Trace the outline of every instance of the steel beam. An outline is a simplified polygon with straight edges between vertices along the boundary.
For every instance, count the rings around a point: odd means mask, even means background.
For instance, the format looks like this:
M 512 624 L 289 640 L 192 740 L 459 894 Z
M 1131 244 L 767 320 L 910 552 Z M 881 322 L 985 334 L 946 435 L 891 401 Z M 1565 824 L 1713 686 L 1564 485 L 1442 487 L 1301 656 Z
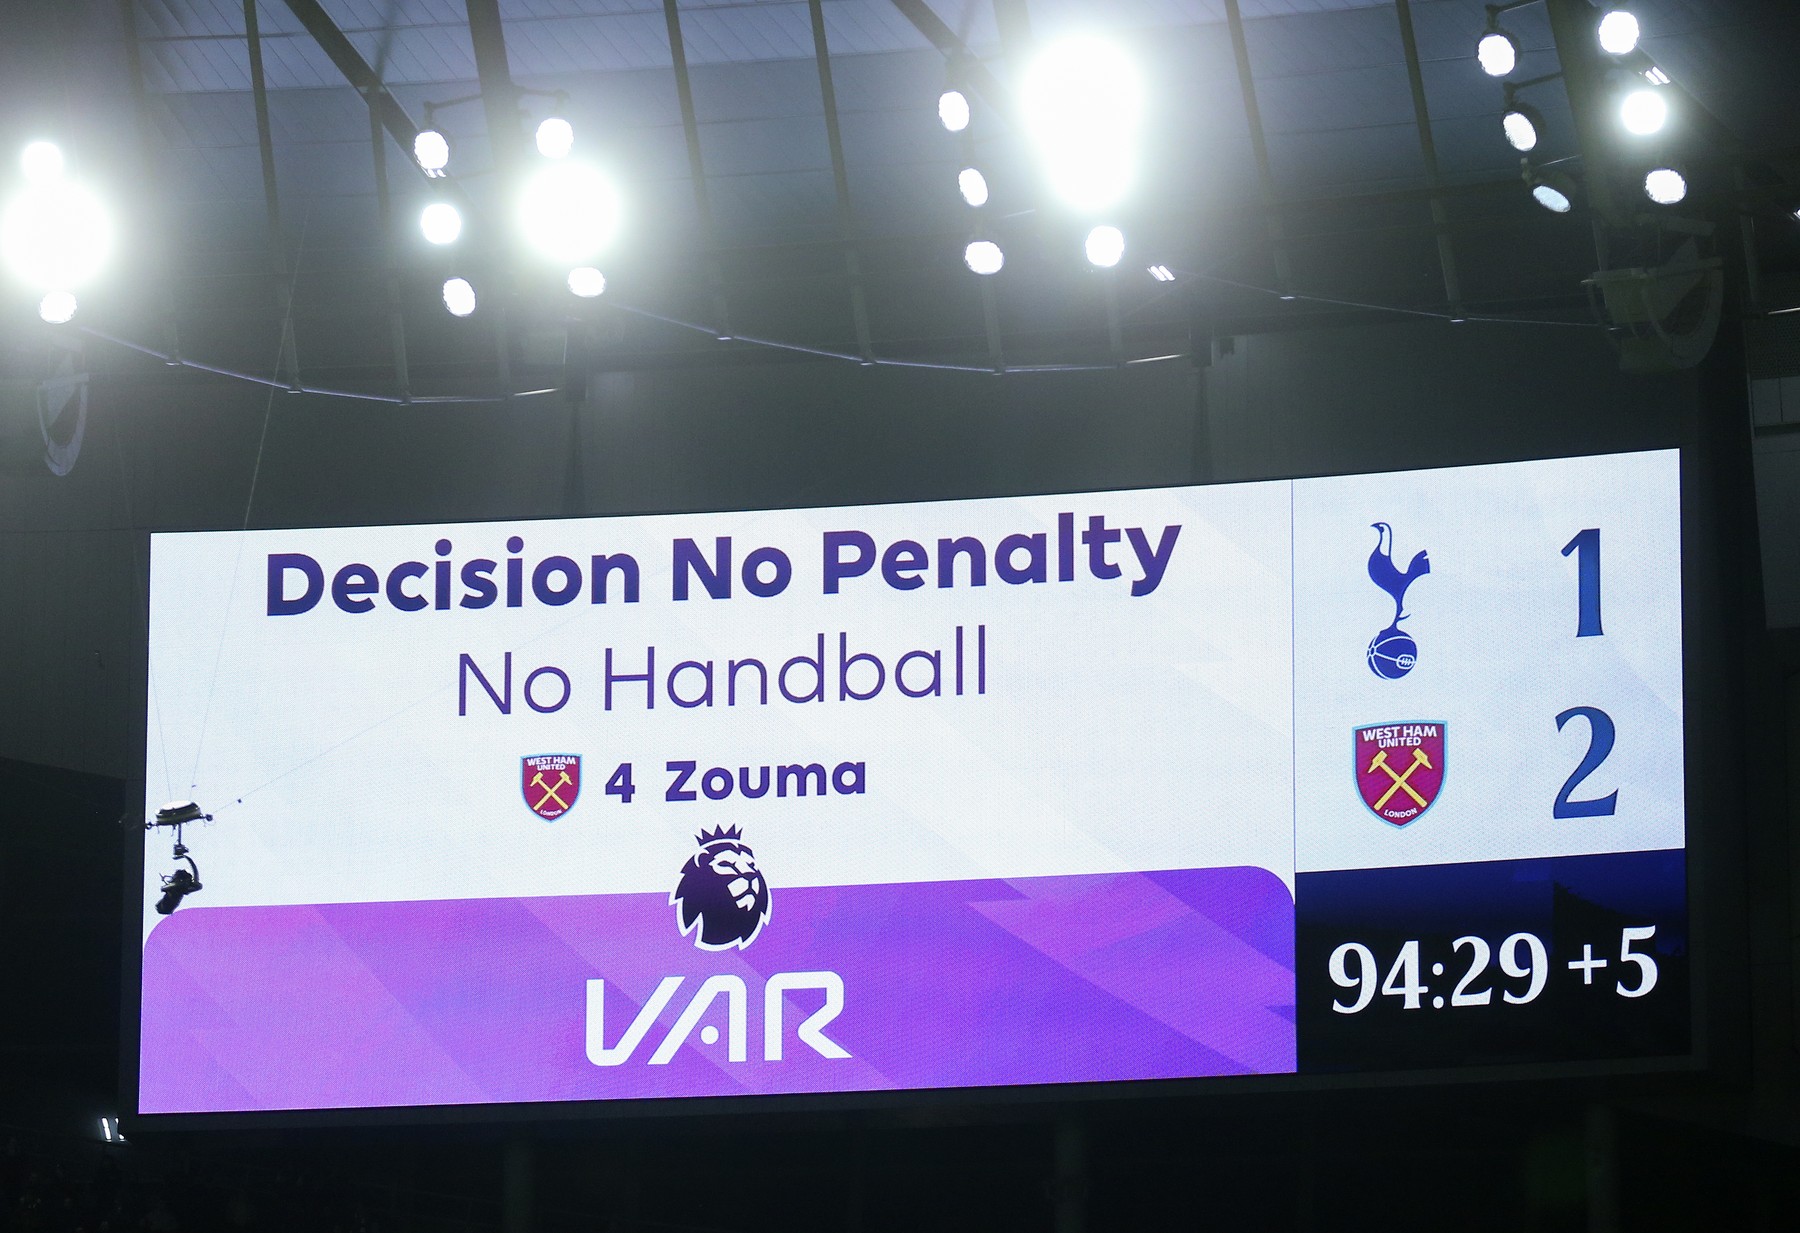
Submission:
M 854 236 L 854 223 L 840 129 L 838 112 L 822 9 L 822 0 L 809 0 L 813 39 L 836 196 L 838 218 L 850 288 L 854 326 L 861 356 L 866 361 L 872 361 L 873 357 L 867 306 L 860 260 Z
M 1424 162 L 1430 195 L 1429 202 L 1447 300 L 1453 317 L 1459 319 L 1464 315 L 1459 275 L 1451 238 L 1447 211 L 1439 191 L 1441 182 L 1409 0 L 1395 0 L 1396 7 L 1422 157 Z
M 697 119 L 678 8 L 677 0 L 663 0 L 663 8 L 696 206 L 702 224 L 710 233 L 712 217 Z
M 508 177 L 520 167 L 525 153 L 520 125 L 519 91 L 511 76 L 498 0 L 466 0 L 466 11 L 495 170 Z
M 1627 225 L 1630 211 L 1620 205 L 1614 197 L 1612 151 L 1617 142 L 1613 134 L 1602 129 L 1606 104 L 1606 66 L 1593 33 L 1594 10 L 1587 0 L 1546 0 L 1546 9 L 1581 152 L 1583 171 L 1582 185 L 1592 211 L 1609 225 Z
M 1266 213 L 1266 228 L 1272 252 L 1278 291 L 1284 297 L 1290 297 L 1293 287 L 1284 226 L 1279 213 L 1280 205 L 1273 176 L 1250 63 L 1239 0 L 1224 0 L 1228 27 L 1234 53 L 1247 126 L 1258 173 L 1259 185 Z
M 292 281 L 286 257 L 281 220 L 278 184 L 257 5 L 257 0 L 244 0 L 245 27 L 270 242 L 271 269 L 275 284 L 276 302 L 282 316 L 280 352 L 276 376 L 295 388 L 300 384 L 292 306 Z
M 138 137 L 138 171 L 144 183 L 154 185 L 157 173 L 156 162 L 151 153 L 156 148 L 152 141 L 153 129 L 149 112 L 149 96 L 142 68 L 141 42 L 138 31 L 134 0 L 120 0 L 120 6 L 129 81 L 133 99 Z M 181 354 L 179 326 L 174 290 L 174 264 L 164 259 L 159 273 L 165 312 L 164 327 L 166 355 L 178 358 Z M 163 207 L 162 196 L 152 191 L 152 210 Z
M 385 88 L 378 76 L 316 0 L 283 0 L 287 7 L 349 83 L 365 96 L 377 110 L 382 125 L 410 156 L 419 128 L 402 106 Z
M 399 295 L 399 275 L 396 263 L 392 208 L 387 165 L 387 149 L 379 116 L 371 101 L 369 112 L 370 138 L 384 258 L 386 266 L 386 284 L 395 372 L 399 395 L 403 401 L 411 402 L 410 380 L 405 330 Z
M 965 79 L 963 83 L 980 95 L 992 110 L 1001 116 L 1015 131 L 1022 131 L 1012 103 L 1012 96 L 956 33 L 936 15 L 924 0 L 892 0 L 897 10 L 950 61 L 957 66 Z
M 1022 72 L 1032 44 L 1031 26 L 1026 0 L 991 0 L 1002 53 L 1015 74 Z
M 996 291 L 992 277 L 979 277 L 983 307 L 984 329 L 988 350 L 990 366 L 996 375 L 1002 374 L 1007 370 L 1003 348 Z
M 717 328 L 720 334 L 728 337 L 731 332 L 729 306 L 725 295 L 723 273 L 718 253 L 717 236 L 712 213 L 695 106 L 679 15 L 677 0 L 662 0 L 697 212 L 707 248 L 707 266 Z
M 494 167 L 501 176 L 515 180 L 524 163 L 525 152 L 520 125 L 519 90 L 511 78 L 498 0 L 467 0 L 465 4 Z M 512 316 L 507 307 L 511 287 L 503 288 L 501 305 L 491 316 L 494 324 L 499 378 L 510 400 L 513 387 L 512 344 Z M 498 279 L 506 278 L 506 273 L 496 270 L 493 275 Z

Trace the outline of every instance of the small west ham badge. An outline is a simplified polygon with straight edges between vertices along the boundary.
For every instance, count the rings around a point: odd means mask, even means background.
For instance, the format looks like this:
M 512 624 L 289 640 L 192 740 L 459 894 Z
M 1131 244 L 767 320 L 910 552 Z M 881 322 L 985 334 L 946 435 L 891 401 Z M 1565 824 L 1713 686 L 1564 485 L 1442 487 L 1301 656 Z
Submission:
M 579 794 L 581 774 L 581 759 L 579 755 L 547 754 L 521 758 L 521 782 L 524 801 L 533 812 L 548 821 L 557 819 L 573 807 Z
M 1400 828 L 1423 816 L 1438 797 L 1444 780 L 1446 749 L 1446 724 L 1434 721 L 1414 721 L 1365 726 L 1354 730 L 1353 745 L 1355 779 L 1363 802 L 1378 818 Z

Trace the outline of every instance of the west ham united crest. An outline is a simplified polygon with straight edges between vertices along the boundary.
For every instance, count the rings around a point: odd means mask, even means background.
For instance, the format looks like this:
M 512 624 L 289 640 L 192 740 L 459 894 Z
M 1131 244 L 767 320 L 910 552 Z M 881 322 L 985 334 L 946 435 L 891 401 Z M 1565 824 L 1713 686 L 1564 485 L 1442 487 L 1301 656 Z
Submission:
M 1381 819 L 1399 828 L 1420 818 L 1438 798 L 1444 781 L 1446 750 L 1446 724 L 1437 721 L 1391 722 L 1355 729 L 1353 743 L 1355 783 L 1366 806 Z
M 579 795 L 581 775 L 581 759 L 579 755 L 547 754 L 521 758 L 521 781 L 524 801 L 532 811 L 545 820 L 555 820 L 574 806 Z

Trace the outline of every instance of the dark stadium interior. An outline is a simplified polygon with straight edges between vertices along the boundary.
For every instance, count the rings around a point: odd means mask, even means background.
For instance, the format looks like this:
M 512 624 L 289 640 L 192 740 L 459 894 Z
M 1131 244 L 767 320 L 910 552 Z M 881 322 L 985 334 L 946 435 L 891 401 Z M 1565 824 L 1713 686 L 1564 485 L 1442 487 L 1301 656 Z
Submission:
M 0 152 L 53 133 L 121 217 L 116 266 L 66 326 L 39 322 L 35 295 L 0 280 L 0 816 L 5 818 L 6 1027 L 0 1033 L 0 1219 L 30 1233 L 331 1233 L 1171 1228 L 1780 1229 L 1800 1218 L 1800 995 L 1794 962 L 1800 695 L 1800 16 L 1792 0 L 1635 0 L 1646 58 L 1669 76 L 1685 123 L 1671 140 L 1720 275 L 1716 333 L 1683 317 L 1630 360 L 1621 323 L 1582 280 L 1678 259 L 1660 226 L 1580 200 L 1567 216 L 1534 205 L 1498 129 L 1502 86 L 1474 65 L 1488 6 L 1467 0 L 237 0 L 9 0 L 0 6 Z M 296 1125 L 133 1125 L 120 1067 L 130 1040 L 145 747 L 146 584 L 151 533 L 765 509 L 1120 489 L 1416 468 L 1672 446 L 1686 456 L 1689 753 L 1698 1064 L 1661 1073 L 1589 1067 L 1285 1084 L 1203 1080 L 1140 1091 L 982 1091 L 874 1101 L 313 1118 Z M 630 207 L 604 297 L 579 301 L 519 267 L 501 242 L 470 246 L 483 311 L 458 320 L 438 300 L 450 258 L 418 241 L 410 221 L 432 190 L 399 135 L 431 110 L 456 151 L 450 177 L 473 223 L 500 212 L 505 178 L 551 99 L 616 170 Z M 1036 42 L 1082 21 L 1108 23 L 1146 65 L 1151 157 L 1123 220 L 1130 249 L 1117 271 L 1088 267 L 1077 224 L 1044 201 L 1005 93 Z M 963 154 L 933 113 L 950 69 L 973 74 L 973 146 L 991 177 L 1007 266 L 991 280 L 964 268 L 970 211 L 953 189 Z M 53 468 L 36 433 L 36 393 L 70 358 L 87 379 L 81 434 Z M 1543 0 L 1506 13 L 1530 77 L 1559 67 L 1550 13 L 1588 12 L 1586 0 Z M 1554 83 L 1534 89 L 1551 151 L 1599 159 L 1583 108 Z

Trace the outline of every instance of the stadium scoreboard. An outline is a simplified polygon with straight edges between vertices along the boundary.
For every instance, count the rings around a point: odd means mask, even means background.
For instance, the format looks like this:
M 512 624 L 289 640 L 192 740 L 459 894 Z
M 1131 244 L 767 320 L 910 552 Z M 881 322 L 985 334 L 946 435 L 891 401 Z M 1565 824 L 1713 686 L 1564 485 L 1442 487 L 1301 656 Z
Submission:
M 825 509 L 444 525 L 160 534 L 152 542 L 146 809 L 193 794 L 214 817 L 184 834 L 204 883 L 167 914 L 168 834 L 145 838 L 138 1112 L 188 1114 L 840 1093 L 1268 1075 L 1348 1075 L 1493 1064 L 1681 1058 L 1690 1052 L 1679 455 L 1659 452 L 1200 487 Z

